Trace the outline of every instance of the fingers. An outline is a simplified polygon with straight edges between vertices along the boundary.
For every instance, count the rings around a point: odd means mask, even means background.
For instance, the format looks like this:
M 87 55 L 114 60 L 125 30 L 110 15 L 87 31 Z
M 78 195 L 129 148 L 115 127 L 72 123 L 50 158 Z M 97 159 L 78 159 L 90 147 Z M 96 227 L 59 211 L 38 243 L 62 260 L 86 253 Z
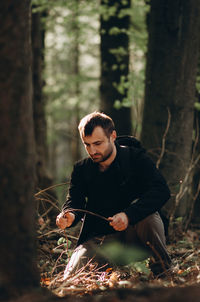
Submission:
M 65 229 L 67 226 L 67 219 L 62 216 L 64 216 L 63 213 L 61 213 L 57 216 L 56 221 L 56 225 L 61 229 Z
M 125 230 L 128 226 L 128 222 L 129 223 L 127 215 L 123 212 L 117 214 L 112 217 L 110 217 L 108 218 L 110 222 L 110 225 L 117 231 L 121 231 Z
M 69 212 L 62 212 L 57 216 L 56 220 L 56 224 L 59 228 L 64 229 L 67 227 L 71 226 L 71 225 L 73 222 L 75 218 L 75 215 L 73 213 Z
M 64 216 L 67 221 L 67 227 L 71 226 L 71 225 L 73 222 L 75 218 L 75 215 L 71 212 L 66 212 Z

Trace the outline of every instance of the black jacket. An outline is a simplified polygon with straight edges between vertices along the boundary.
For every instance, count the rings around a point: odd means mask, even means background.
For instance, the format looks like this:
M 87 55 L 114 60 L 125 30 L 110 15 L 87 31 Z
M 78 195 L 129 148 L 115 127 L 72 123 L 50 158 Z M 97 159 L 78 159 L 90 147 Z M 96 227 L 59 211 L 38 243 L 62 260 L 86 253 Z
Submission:
M 167 201 L 170 197 L 170 192 L 165 180 L 152 161 L 148 156 L 143 149 L 139 149 L 132 147 L 128 147 L 130 155 L 129 171 L 125 173 L 123 167 L 123 157 L 124 147 L 120 146 L 116 144 L 117 150 L 117 154 L 115 159 L 108 169 L 104 172 L 99 172 L 98 164 L 93 162 L 89 157 L 75 164 L 71 177 L 71 181 L 67 199 L 62 209 L 72 208 L 73 209 L 86 209 L 106 217 L 112 216 L 122 211 L 126 213 L 129 219 L 129 223 L 133 225 L 153 213 L 159 210 Z M 84 215 L 84 221 L 78 242 L 80 244 L 94 236 L 107 234 L 115 232 L 113 228 L 106 221 L 91 215 L 78 212 L 74 212 L 76 218 L 72 226 L 74 226 Z

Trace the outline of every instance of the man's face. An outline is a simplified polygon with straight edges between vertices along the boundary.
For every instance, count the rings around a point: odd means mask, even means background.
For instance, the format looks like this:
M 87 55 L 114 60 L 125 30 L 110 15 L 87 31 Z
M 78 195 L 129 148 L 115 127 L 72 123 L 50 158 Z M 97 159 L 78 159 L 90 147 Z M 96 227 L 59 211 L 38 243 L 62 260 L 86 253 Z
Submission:
M 108 139 L 102 127 L 99 126 L 95 127 L 95 128 L 90 136 L 82 136 L 82 140 L 86 149 L 87 152 L 94 162 L 99 163 L 106 161 L 111 155 L 113 153 L 114 147 L 114 142 L 116 137 L 116 133 L 114 130 Z

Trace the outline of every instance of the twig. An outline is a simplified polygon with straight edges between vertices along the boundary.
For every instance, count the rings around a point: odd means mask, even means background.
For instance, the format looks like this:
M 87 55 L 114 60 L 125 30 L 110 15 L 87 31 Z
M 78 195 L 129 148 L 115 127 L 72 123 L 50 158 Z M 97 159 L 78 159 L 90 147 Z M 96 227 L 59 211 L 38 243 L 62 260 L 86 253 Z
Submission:
M 196 149 L 199 141 L 199 128 L 198 117 L 196 120 L 196 136 L 194 144 L 193 149 L 192 155 L 194 156 L 195 152 Z
M 78 284 L 79 288 L 79 289 L 84 287 L 85 289 L 86 283 L 92 283 L 96 281 L 97 277 L 100 277 L 97 275 L 102 273 L 100 270 L 106 267 L 108 264 L 103 265 L 100 267 L 95 266 L 91 269 L 90 264 L 92 263 L 93 259 L 94 258 L 90 258 L 87 263 L 76 272 L 70 275 L 65 279 L 64 276 L 57 275 L 51 282 L 50 286 L 51 288 L 56 285 L 57 285 L 56 293 L 57 292 L 58 293 L 62 291 L 63 290 L 65 290 L 72 285 Z M 58 287 L 58 285 L 60 282 L 62 286 Z M 87 267 L 89 267 L 90 269 L 88 272 Z M 81 283 L 83 287 L 80 287 Z M 76 290 L 76 288 L 73 288 L 73 290 Z M 55 283 L 58 282 L 58 284 Z
M 65 210 L 65 213 L 70 212 L 74 212 L 78 211 L 76 212 L 81 212 L 91 215 L 98 217 L 106 221 L 110 222 L 111 221 L 107 218 L 99 214 L 83 209 L 79 209 L 67 208 L 69 209 Z
M 49 193 L 46 192 L 48 191 L 43 192 L 45 191 L 41 192 L 41 195 L 47 198 L 47 197 L 55 201 L 56 202 L 60 202 L 55 198 L 54 194 L 53 196 L 51 192 L 51 194 Z M 39 188 L 37 189 L 41 191 L 41 189 Z M 50 189 L 48 187 L 45 189 Z M 37 199 L 37 196 L 36 197 Z
M 63 231 L 65 236 L 65 231 L 64 233 L 65 230 L 56 229 L 51 231 L 50 231 L 44 234 L 41 234 L 36 238 L 40 239 L 40 238 L 48 236 L 53 233 L 63 233 Z M 72 239 L 78 240 L 78 238 L 74 236 L 70 235 L 67 236 Z
M 191 207 L 188 219 L 185 226 L 184 230 L 187 230 L 189 223 L 190 223 L 194 208 L 194 206 L 198 197 L 198 196 L 200 192 L 200 181 L 199 181 L 196 193 L 193 197 L 193 201 Z
M 151 244 L 148 240 L 146 244 L 150 247 L 153 252 L 158 258 L 161 264 L 163 271 L 167 273 L 166 274 L 168 275 L 169 278 L 169 275 L 165 265 L 163 261 L 163 260 L 158 252 L 152 244 Z M 162 275 L 162 274 L 163 273 L 159 274 Z
M 188 190 L 188 188 L 187 184 L 190 176 L 193 169 L 197 164 L 200 160 L 200 155 L 198 155 L 195 160 L 192 159 L 186 175 L 180 186 L 180 189 L 177 195 L 176 196 L 174 208 L 170 216 L 170 224 L 173 221 L 175 213 L 176 210 L 179 205 L 181 199 L 185 194 Z
M 170 224 L 173 221 L 176 210 L 179 205 L 181 199 L 185 194 L 188 190 L 188 181 L 191 174 L 194 168 L 198 163 L 200 160 L 200 156 L 197 152 L 198 155 L 195 160 L 195 153 L 199 139 L 199 128 L 197 123 L 197 133 L 194 144 L 193 149 L 192 155 L 189 167 L 187 172 L 180 186 L 180 188 L 178 194 L 176 195 L 174 208 L 173 208 L 171 213 L 170 216 Z M 199 183 L 196 194 L 193 197 L 193 204 L 192 204 L 190 212 L 189 217 L 186 224 L 185 229 L 186 230 L 189 224 L 192 214 L 195 202 L 199 193 L 200 189 L 200 183 Z
M 54 204 L 51 200 L 44 198 L 37 198 L 37 200 L 44 201 L 51 204 L 52 206 L 59 210 L 60 210 L 58 206 Z
M 42 218 L 46 216 L 47 216 L 47 214 L 55 207 L 52 206 L 50 207 L 46 210 L 46 212 L 39 216 L 42 217 Z
M 56 184 L 42 190 L 41 190 L 35 194 L 35 198 L 36 197 L 42 193 L 47 191 L 48 190 L 52 189 L 56 187 L 65 185 L 69 183 L 70 182 L 64 182 L 66 183 L 62 183 Z
M 51 272 L 51 280 L 53 275 L 53 274 L 57 267 L 58 260 L 59 261 L 62 257 L 62 255 L 67 253 L 67 250 L 63 250 L 63 251 L 60 255 L 56 261 L 54 266 Z
M 109 219 L 101 215 L 84 209 L 79 209 L 69 208 L 65 210 L 64 209 L 65 213 L 68 212 L 81 212 L 91 215 L 95 216 L 109 222 Z M 37 198 L 39 200 L 44 201 L 49 203 L 54 207 L 60 211 L 59 207 L 52 202 L 51 200 L 44 198 Z M 47 190 L 55 186 L 51 186 L 51 187 L 45 189 L 35 194 L 36 197 L 40 194 L 44 193 Z M 67 183 L 61 183 L 63 184 L 54 185 L 57 186 L 62 185 Z
M 168 133 L 171 121 L 171 114 L 169 109 L 167 106 L 168 116 L 167 125 L 163 136 L 162 139 L 162 145 L 161 152 L 156 164 L 156 167 L 159 168 L 160 163 L 164 155 L 165 151 L 165 145 L 167 133 Z

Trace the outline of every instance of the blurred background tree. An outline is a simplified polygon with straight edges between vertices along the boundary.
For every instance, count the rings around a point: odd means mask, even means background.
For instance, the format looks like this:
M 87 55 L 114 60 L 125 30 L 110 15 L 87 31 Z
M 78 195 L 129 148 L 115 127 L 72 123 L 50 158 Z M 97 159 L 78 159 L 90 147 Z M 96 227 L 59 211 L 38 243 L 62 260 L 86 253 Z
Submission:
M 113 0 L 111 1 L 102 0 L 101 3 L 100 32 L 101 41 L 100 46 L 101 65 L 100 86 L 100 95 L 101 101 L 100 106 L 101 110 L 113 118 L 115 122 L 116 128 L 118 135 L 132 134 L 131 113 L 131 108 L 132 102 L 128 98 L 128 88 L 129 84 L 128 80 L 129 72 L 129 39 L 130 17 L 130 0 L 125 1 L 121 0 L 117 2 Z
M 34 0 L 32 4 L 37 5 L 37 11 L 41 14 L 41 21 L 45 30 L 44 55 L 43 94 L 42 98 L 45 102 L 45 108 L 47 125 L 48 161 L 47 167 L 56 183 L 65 182 L 70 174 L 74 162 L 85 155 L 80 140 L 77 126 L 81 117 L 95 110 L 103 110 L 112 116 L 118 128 L 125 129 L 123 133 L 140 135 L 144 84 L 145 55 L 147 40 L 146 21 L 145 16 L 149 8 L 144 1 L 135 0 L 131 3 L 127 1 L 122 1 L 123 5 L 118 7 L 119 16 L 114 18 L 117 3 L 111 2 L 108 8 L 105 3 L 101 5 L 93 1 L 48 1 Z M 114 58 L 116 64 L 122 54 L 114 52 L 115 48 L 120 51 L 121 35 L 126 36 L 126 62 L 121 62 L 121 69 L 114 70 L 117 65 L 109 61 L 109 71 L 112 66 L 111 78 L 102 80 L 103 55 L 109 54 L 109 47 L 112 47 L 110 56 Z M 101 40 L 106 38 L 101 28 L 104 19 L 108 21 L 112 16 L 110 35 L 107 35 L 107 41 L 114 36 L 117 45 L 111 45 L 104 42 L 103 49 Z M 107 97 L 103 103 L 102 88 L 106 82 Z M 119 26 L 119 19 L 122 23 L 120 36 L 116 30 Z M 62 187 L 57 192 L 64 192 Z M 118 81 L 115 77 L 118 72 Z M 64 196 L 58 195 L 63 200 Z M 111 108 L 107 111 L 106 106 Z
M 159 167 L 168 181 L 173 196 L 170 201 L 166 204 L 165 209 L 168 216 L 173 215 L 187 219 L 189 211 L 191 207 L 191 198 L 192 166 L 195 161 L 192 148 L 194 112 L 194 106 L 196 99 L 196 82 L 200 42 L 200 37 L 199 33 L 200 29 L 200 2 L 192 1 L 178 1 L 152 0 L 148 25 L 149 37 L 145 86 L 145 99 L 141 138 L 144 145 L 155 159 L 158 159 L 164 147 L 163 157 Z M 168 127 L 168 133 L 164 134 Z
M 98 43 L 99 45 L 97 4 L 92 1 L 80 1 L 57 1 L 49 10 L 49 15 L 46 21 L 47 27 L 45 57 L 46 64 L 45 75 L 46 85 L 44 91 L 47 98 L 46 110 L 47 114 L 49 157 L 49 167 L 55 178 L 58 182 L 66 180 L 66 176 L 71 172 L 72 163 L 81 158 L 81 148 L 79 136 L 77 129 L 80 118 L 89 112 L 97 109 L 99 101 L 98 86 L 99 80 L 98 76 L 99 72 L 99 64 L 98 60 L 99 56 Z
M 197 1 L 181 2 L 177 0 L 172 3 L 168 1 L 147 1 L 137 0 L 109 1 L 103 0 L 99 3 L 90 0 L 62 1 L 33 0 L 33 4 L 37 6 L 45 29 L 44 52 L 44 63 L 42 98 L 45 102 L 45 109 L 47 124 L 47 135 L 48 151 L 47 170 L 51 173 L 55 183 L 62 183 L 69 179 L 73 163 L 85 155 L 77 130 L 77 126 L 81 117 L 95 110 L 102 110 L 110 115 L 114 119 L 119 134 L 132 134 L 141 139 L 146 148 L 156 162 L 163 153 L 159 166 L 166 178 L 172 190 L 173 197 L 164 210 L 169 217 L 176 206 L 176 216 L 184 216 L 186 220 L 191 209 L 191 202 L 195 193 L 190 191 L 199 186 L 192 184 L 192 170 L 186 183 L 184 180 L 191 166 L 193 122 L 194 114 L 196 72 L 199 53 L 199 23 L 198 19 L 199 5 Z M 61 188 L 57 191 L 60 202 L 64 199 L 65 190 Z M 188 192 L 181 197 L 179 193 L 183 188 Z M 175 206 L 175 199 L 178 194 L 178 198 Z

